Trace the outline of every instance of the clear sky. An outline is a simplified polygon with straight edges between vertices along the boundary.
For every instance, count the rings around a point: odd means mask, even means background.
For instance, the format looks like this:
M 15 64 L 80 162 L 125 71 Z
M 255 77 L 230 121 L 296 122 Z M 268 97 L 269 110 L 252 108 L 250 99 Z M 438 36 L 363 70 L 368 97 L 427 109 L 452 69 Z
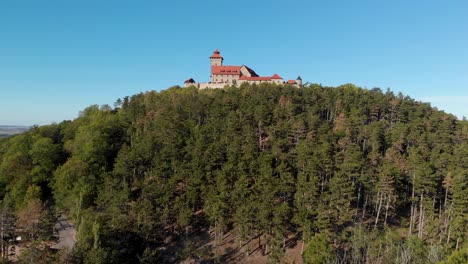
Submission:
M 174 85 L 182 85 L 185 79 L 192 77 L 197 81 L 209 81 L 209 57 L 214 49 L 219 49 L 227 65 L 248 65 L 261 75 L 277 73 L 286 79 L 301 75 L 304 81 L 332 86 L 349 83 L 368 88 L 380 87 L 385 91 L 389 86 L 395 93 L 401 92 L 418 100 L 428 101 L 438 108 L 461 117 L 468 116 L 468 1 L 419 0 L 320 1 L 274 0 L 262 1 L 244 0 L 228 1 L 130 0 L 124 1 L 112 0 L 0 0 L 0 125 L 22 125 L 45 124 L 76 118 L 80 110 L 92 104 L 113 104 L 118 98 L 149 90 L 162 90 Z

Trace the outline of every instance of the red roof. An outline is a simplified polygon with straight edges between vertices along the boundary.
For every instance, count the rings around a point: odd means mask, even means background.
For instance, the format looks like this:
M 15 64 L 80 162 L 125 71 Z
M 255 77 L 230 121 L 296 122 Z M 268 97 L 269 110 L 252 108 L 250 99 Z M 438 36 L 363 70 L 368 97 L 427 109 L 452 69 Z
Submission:
M 240 80 L 255 81 L 265 81 L 276 80 L 280 79 L 280 80 L 284 79 L 277 74 L 272 75 L 274 76 L 269 77 L 263 76 L 264 77 L 256 76 L 250 77 L 244 76 L 244 75 L 239 78 Z
M 297 84 L 295 80 L 288 80 L 287 83 L 290 84 Z
M 241 74 L 240 71 L 241 66 L 212 66 L 211 69 L 211 73 L 215 75 L 239 75 Z
M 272 79 L 283 79 L 283 78 L 279 76 L 279 75 L 275 73 L 271 78 Z
M 210 57 L 211 58 L 219 58 L 223 59 L 223 58 L 220 54 L 219 50 L 217 48 Z

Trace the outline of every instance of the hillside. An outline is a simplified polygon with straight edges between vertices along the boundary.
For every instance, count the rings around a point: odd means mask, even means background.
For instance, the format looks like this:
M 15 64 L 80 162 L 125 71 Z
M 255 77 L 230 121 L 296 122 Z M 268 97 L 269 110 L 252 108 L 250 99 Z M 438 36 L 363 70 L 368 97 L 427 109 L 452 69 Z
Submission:
M 159 92 L 148 92 L 117 100 L 115 109 L 108 106 L 89 106 L 75 120 L 47 126 L 35 127 L 28 132 L 0 141 L 0 196 L 3 208 L 2 215 L 9 236 L 21 235 L 27 239 L 20 261 L 39 263 L 201 263 L 222 262 L 259 263 L 300 262 L 302 254 L 304 263 L 435 263 L 448 259 L 447 264 L 468 257 L 468 213 L 468 123 L 406 96 L 378 89 L 368 90 L 351 85 L 337 87 L 307 86 L 303 88 L 264 84 L 211 90 L 175 87 Z M 67 214 L 76 224 L 78 242 L 72 253 L 47 251 L 39 242 L 52 240 L 51 228 L 56 212 Z

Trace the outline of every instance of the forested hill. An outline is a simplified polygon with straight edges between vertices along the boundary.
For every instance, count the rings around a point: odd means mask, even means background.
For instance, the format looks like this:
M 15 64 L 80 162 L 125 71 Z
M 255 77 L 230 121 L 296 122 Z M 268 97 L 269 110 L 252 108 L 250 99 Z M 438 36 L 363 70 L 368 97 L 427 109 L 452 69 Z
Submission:
M 468 122 L 402 95 L 378 89 L 368 90 L 349 85 L 334 88 L 312 85 L 302 88 L 265 84 L 213 90 L 175 87 L 161 92 L 147 92 L 117 101 L 114 106 L 91 106 L 82 111 L 77 119 L 47 126 L 34 127 L 29 132 L 0 141 L 0 193 L 3 219 L 10 219 L 11 230 L 36 243 L 24 242 L 23 262 L 35 258 L 34 263 L 66 262 L 77 263 L 140 263 L 179 262 L 183 260 L 247 263 L 254 258 L 276 262 L 291 260 L 291 247 L 296 247 L 306 263 L 437 263 L 444 260 L 451 264 L 468 257 L 467 230 L 468 187 Z M 40 241 L 49 240 L 54 212 L 63 212 L 73 219 L 78 230 L 78 242 L 71 256 L 61 252 L 54 254 L 40 247 Z M 228 237 L 235 241 L 226 247 Z

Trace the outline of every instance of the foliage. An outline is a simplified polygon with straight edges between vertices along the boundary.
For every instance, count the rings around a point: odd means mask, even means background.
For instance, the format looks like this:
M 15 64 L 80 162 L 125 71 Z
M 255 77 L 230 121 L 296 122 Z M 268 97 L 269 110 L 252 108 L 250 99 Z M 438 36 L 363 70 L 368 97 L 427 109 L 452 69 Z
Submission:
M 320 264 L 333 263 L 333 259 L 334 257 L 333 252 L 333 248 L 332 244 L 328 240 L 326 235 L 322 234 L 315 234 L 313 238 L 309 242 L 307 249 L 304 253 L 303 259 L 304 263 L 315 263 Z
M 394 259 L 401 263 L 423 263 L 441 261 L 453 251 L 447 262 L 462 258 L 467 237 L 468 205 L 468 123 L 403 95 L 377 89 L 367 90 L 349 84 L 334 88 L 312 84 L 302 88 L 262 84 L 211 90 L 175 87 L 159 92 L 146 92 L 119 100 L 114 106 L 91 106 L 83 110 L 77 119 L 47 126 L 34 127 L 25 133 L 0 140 L 0 197 L 4 206 L 16 215 L 16 222 L 33 242 L 47 237 L 48 222 L 56 208 L 67 213 L 74 221 L 78 230 L 78 242 L 71 257 L 73 263 L 127 263 L 176 262 L 187 256 L 200 255 L 188 236 L 209 231 L 213 236 L 210 251 L 200 258 L 223 261 L 222 241 L 228 233 L 235 233 L 241 251 L 250 254 L 252 238 L 258 238 L 260 251 L 268 256 L 271 262 L 282 262 L 287 241 L 293 233 L 302 240 L 304 261 L 308 263 L 326 263 L 334 260 L 344 263 L 391 263 Z M 28 257 L 40 256 L 39 251 L 30 250 Z
M 450 255 L 446 261 L 440 263 L 443 264 L 461 264 L 468 263 L 468 247 L 463 248 L 463 249 L 455 251 Z

